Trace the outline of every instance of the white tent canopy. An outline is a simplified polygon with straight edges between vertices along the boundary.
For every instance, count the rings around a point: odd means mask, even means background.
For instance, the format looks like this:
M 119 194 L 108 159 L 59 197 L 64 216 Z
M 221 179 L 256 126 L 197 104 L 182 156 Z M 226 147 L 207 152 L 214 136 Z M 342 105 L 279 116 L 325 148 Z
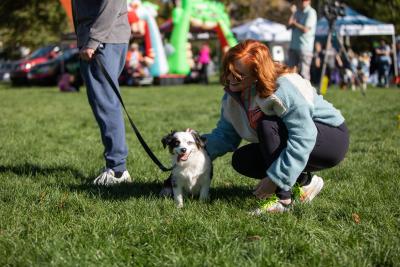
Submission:
M 231 30 L 235 33 L 238 40 L 252 39 L 260 41 L 269 42 L 289 42 L 291 39 L 291 30 L 288 30 L 285 25 L 261 18 L 258 18 L 241 25 L 234 28 Z

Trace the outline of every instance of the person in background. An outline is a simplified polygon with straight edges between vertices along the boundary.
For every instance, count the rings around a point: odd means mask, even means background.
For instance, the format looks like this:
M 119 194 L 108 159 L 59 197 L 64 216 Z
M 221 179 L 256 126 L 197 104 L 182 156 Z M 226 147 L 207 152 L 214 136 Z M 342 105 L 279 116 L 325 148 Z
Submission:
M 316 86 L 319 86 L 322 72 L 322 67 L 324 59 L 324 53 L 322 49 L 322 46 L 320 42 L 315 42 L 315 44 L 313 56 L 311 66 L 311 83 Z
M 303 202 L 310 202 L 321 190 L 324 183 L 322 178 L 310 173 L 335 166 L 344 159 L 349 145 L 349 134 L 342 114 L 319 95 L 309 81 L 297 74 L 294 69 L 273 61 L 267 46 L 254 40 L 246 40 L 230 49 L 224 57 L 221 76 L 221 80 L 225 93 L 223 97 L 220 117 L 216 127 L 211 133 L 203 135 L 206 139 L 206 149 L 212 160 L 229 152 L 233 152 L 232 161 L 233 168 L 242 175 L 260 180 L 253 194 L 258 198 L 267 200 L 252 214 L 288 211 L 295 198 Z M 160 195 L 172 194 L 172 183 L 167 178 Z M 241 139 L 245 139 L 248 143 L 240 147 Z
M 370 57 L 368 53 L 367 52 L 363 52 L 359 57 L 358 63 L 357 72 L 359 79 L 360 85 L 362 92 L 366 93 L 367 86 L 369 79 L 370 61 Z
M 398 74 L 396 78 L 395 76 L 395 83 L 399 88 L 400 84 L 400 40 L 397 40 L 396 45 L 397 59 L 397 63 L 395 67 L 397 67 L 397 74 Z
M 300 74 L 304 79 L 310 80 L 310 67 L 313 56 L 313 52 L 317 19 L 317 13 L 311 6 L 311 0 L 295 0 L 297 5 L 291 7 L 292 14 L 288 22 L 288 28 L 292 28 L 292 38 L 289 47 L 289 60 L 288 65 L 291 67 L 297 67 Z
M 203 43 L 199 51 L 198 60 L 198 64 L 200 65 L 199 70 L 200 68 L 200 73 L 199 71 L 200 76 L 199 78 L 201 83 L 207 84 L 209 83 L 208 74 L 208 66 L 211 60 L 210 53 L 210 48 L 208 44 L 207 43 Z
M 355 91 L 357 86 L 359 86 L 361 83 L 357 74 L 357 69 L 359 65 L 359 55 L 356 53 L 351 49 L 350 49 L 347 51 L 350 63 L 350 67 L 348 75 L 350 80 L 351 88 L 352 91 Z
M 139 49 L 139 45 L 136 43 L 132 43 L 130 46 L 127 54 L 125 66 L 126 82 L 127 85 L 140 85 L 140 81 L 145 78 L 150 76 L 150 74 L 148 66 L 146 62 L 146 60 L 142 53 Z
M 127 4 L 125 0 L 115 0 L 111 1 L 103 0 L 72 0 L 72 7 L 74 26 L 77 36 L 77 43 L 80 50 L 81 66 L 80 70 L 87 87 L 87 93 L 89 102 L 96 120 L 100 129 L 101 137 L 104 148 L 105 167 L 94 181 L 94 184 L 101 185 L 111 185 L 126 182 L 131 182 L 131 176 L 127 170 L 126 161 L 128 153 L 125 136 L 125 125 L 120 103 L 111 86 L 103 74 L 100 67 L 94 58 L 95 56 L 102 64 L 111 77 L 114 83 L 118 85 L 118 79 L 124 67 L 131 31 L 127 15 Z
M 388 88 L 389 86 L 389 77 L 391 62 L 391 50 L 390 46 L 386 44 L 385 40 L 382 39 L 380 42 L 380 47 L 376 48 L 376 52 L 378 59 L 378 86 L 380 87 L 384 87 Z
M 76 83 L 75 78 L 74 76 L 67 72 L 64 72 L 60 77 L 58 81 L 58 86 L 61 92 L 75 92 L 79 91 L 79 87 L 75 86 Z

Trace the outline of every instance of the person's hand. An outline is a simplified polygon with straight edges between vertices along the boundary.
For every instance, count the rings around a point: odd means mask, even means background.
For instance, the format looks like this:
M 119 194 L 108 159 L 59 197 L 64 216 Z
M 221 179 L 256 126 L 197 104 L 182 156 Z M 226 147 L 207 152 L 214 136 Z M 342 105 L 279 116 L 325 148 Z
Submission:
M 276 184 L 268 177 L 264 177 L 257 185 L 253 193 L 257 198 L 262 199 L 268 198 L 272 196 L 275 192 L 277 188 Z
M 91 48 L 83 47 L 85 48 L 81 48 L 79 52 L 80 56 L 82 60 L 88 61 L 92 59 L 95 52 L 95 50 Z

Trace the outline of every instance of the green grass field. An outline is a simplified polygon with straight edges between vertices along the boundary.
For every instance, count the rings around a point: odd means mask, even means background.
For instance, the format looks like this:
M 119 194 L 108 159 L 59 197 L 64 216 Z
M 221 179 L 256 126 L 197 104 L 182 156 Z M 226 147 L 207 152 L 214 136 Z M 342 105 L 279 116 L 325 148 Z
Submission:
M 88 104 L 85 91 L 78 93 L 61 93 L 55 88 L 27 88 L 11 89 L 0 84 L 0 266 L 251 266 L 400 266 L 400 120 L 400 89 L 369 89 L 365 98 L 358 92 L 331 89 L 325 97 L 344 113 L 351 135 L 350 150 L 345 160 L 337 167 L 319 173 L 325 180 L 324 191 L 310 204 L 298 204 L 290 213 L 276 214 L 255 218 L 247 214 L 257 203 L 251 193 L 256 181 L 239 176 L 230 166 L 230 154 L 215 160 L 210 203 L 204 204 L 195 199 L 186 200 L 184 209 L 178 210 L 171 199 L 159 199 L 158 193 L 167 174 L 160 172 L 147 156 L 127 124 L 127 137 L 129 148 L 128 168 L 135 181 L 132 185 L 109 188 L 94 187 L 90 183 L 103 165 L 102 148 L 98 129 Z M 172 129 L 194 128 L 203 133 L 212 130 L 219 116 L 219 101 L 222 95 L 222 88 L 215 84 L 207 87 L 198 85 L 169 87 L 123 88 L 122 92 L 126 105 L 149 145 L 165 164 L 169 165 L 168 152 L 162 148 L 160 139 Z

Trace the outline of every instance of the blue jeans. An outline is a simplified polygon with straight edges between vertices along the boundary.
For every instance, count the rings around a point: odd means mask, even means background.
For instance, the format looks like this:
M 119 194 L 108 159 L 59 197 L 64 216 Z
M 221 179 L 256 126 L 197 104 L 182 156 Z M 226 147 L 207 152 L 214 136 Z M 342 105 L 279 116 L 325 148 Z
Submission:
M 379 86 L 389 86 L 389 80 L 390 66 L 390 62 L 386 61 L 380 61 L 378 67 L 378 82 Z
M 100 129 L 101 139 L 104 146 L 104 156 L 106 163 L 106 167 L 112 169 L 117 172 L 121 172 L 126 170 L 126 160 L 128 153 L 125 136 L 125 125 L 120 102 L 112 88 L 102 73 L 95 60 L 87 61 L 81 60 L 81 74 L 86 84 L 88 100 Z M 118 79 L 124 67 L 128 44 L 103 44 L 98 47 L 95 56 L 100 59 L 104 66 L 115 83 L 118 85 Z

